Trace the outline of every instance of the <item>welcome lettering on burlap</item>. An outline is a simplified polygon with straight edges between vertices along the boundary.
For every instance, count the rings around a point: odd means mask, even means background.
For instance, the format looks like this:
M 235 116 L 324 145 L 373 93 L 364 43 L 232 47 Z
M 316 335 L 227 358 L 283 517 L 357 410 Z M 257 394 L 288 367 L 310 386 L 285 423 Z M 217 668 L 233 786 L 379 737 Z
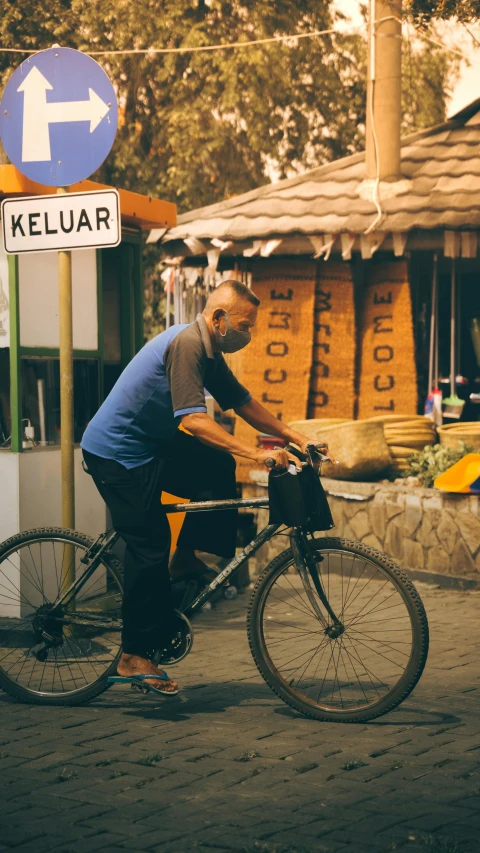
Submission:
M 359 408 L 359 418 L 392 414 L 415 414 L 417 410 L 417 381 L 411 299 L 407 264 L 403 261 L 378 264 L 372 267 L 365 290 L 360 334 L 361 338 L 361 358 Z
M 306 418 L 312 357 L 316 264 L 312 261 L 272 261 L 254 264 L 252 275 L 252 289 L 261 300 L 256 327 L 253 331 L 251 343 L 242 353 L 239 379 L 258 400 L 275 416 L 286 423 Z M 251 445 L 259 446 L 258 433 L 237 416 L 234 436 Z M 256 465 L 247 459 L 237 457 L 237 481 L 250 483 L 249 472 Z
M 313 419 L 338 417 L 353 418 L 355 403 L 355 373 L 356 339 L 354 290 L 351 268 L 348 263 L 327 261 L 319 263 L 316 283 L 313 358 L 308 413 L 308 417 Z

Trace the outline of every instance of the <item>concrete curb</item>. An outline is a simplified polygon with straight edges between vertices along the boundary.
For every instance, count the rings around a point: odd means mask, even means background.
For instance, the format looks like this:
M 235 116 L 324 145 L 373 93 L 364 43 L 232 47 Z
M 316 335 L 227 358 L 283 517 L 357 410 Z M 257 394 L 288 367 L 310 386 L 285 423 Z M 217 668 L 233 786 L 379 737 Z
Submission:
M 472 590 L 480 590 L 480 577 L 471 576 L 457 576 L 431 572 L 420 569 L 409 569 L 402 567 L 402 571 L 406 573 L 411 580 L 435 585 L 441 589 Z

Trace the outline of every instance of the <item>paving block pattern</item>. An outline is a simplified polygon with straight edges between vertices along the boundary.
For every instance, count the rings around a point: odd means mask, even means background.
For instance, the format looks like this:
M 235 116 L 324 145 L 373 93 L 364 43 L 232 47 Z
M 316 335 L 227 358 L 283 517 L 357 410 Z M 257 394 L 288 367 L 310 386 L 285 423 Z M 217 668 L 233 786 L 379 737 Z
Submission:
M 123 686 L 114 687 L 88 705 L 76 708 L 46 708 L 17 704 L 4 694 L 0 694 L 0 851 L 75 853 L 134 851 L 237 853 L 385 853 L 400 850 L 409 853 L 479 853 L 480 849 L 480 616 L 480 593 L 437 589 L 425 584 L 420 588 L 429 616 L 433 642 L 427 668 L 414 694 L 396 711 L 369 724 L 327 724 L 300 717 L 273 695 L 260 678 L 250 656 L 244 627 L 248 592 L 231 601 L 221 601 L 213 612 L 203 613 L 195 622 L 196 639 L 193 653 L 174 670 L 183 688 L 179 697 L 168 701 L 138 694 Z

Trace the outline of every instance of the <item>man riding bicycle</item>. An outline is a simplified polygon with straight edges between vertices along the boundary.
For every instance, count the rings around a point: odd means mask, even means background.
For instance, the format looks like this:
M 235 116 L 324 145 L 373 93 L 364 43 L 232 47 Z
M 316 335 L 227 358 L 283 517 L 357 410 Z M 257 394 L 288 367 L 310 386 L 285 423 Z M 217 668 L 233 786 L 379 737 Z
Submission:
M 125 542 L 122 653 L 117 672 L 122 676 L 151 675 L 145 682 L 161 694 L 176 695 L 179 685 L 156 667 L 150 658 L 171 640 L 174 622 L 171 582 L 191 572 L 205 573 L 207 567 L 194 554 L 198 550 L 224 557 L 235 555 L 237 510 L 191 514 L 185 519 L 169 569 L 170 529 L 160 498 L 163 491 L 194 500 L 218 500 L 236 497 L 234 454 L 261 463 L 272 457 L 277 467 L 285 467 L 291 462 L 298 466 L 298 460 L 284 449 L 264 451 L 247 444 L 230 435 L 207 414 L 204 388 L 214 397 L 223 410 L 232 409 L 256 430 L 296 443 L 303 452 L 311 440 L 278 421 L 240 384 L 228 367 L 222 355 L 238 351 L 249 344 L 260 301 L 250 289 L 235 280 L 225 281 L 209 296 L 205 309 L 191 325 L 175 325 L 155 337 L 133 358 L 86 429 L 81 444 L 87 468 L 110 511 L 113 525 Z M 178 430 L 180 423 L 188 433 Z

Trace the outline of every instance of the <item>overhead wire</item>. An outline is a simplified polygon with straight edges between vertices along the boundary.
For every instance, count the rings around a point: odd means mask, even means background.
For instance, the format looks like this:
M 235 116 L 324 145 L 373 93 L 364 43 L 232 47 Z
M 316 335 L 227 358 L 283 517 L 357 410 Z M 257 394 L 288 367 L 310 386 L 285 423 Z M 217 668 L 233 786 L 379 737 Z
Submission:
M 278 42 L 285 42 L 307 38 L 314 38 L 327 35 L 349 35 L 358 33 L 364 28 L 360 27 L 354 27 L 342 29 L 334 28 L 312 31 L 252 40 L 210 45 L 187 46 L 172 48 L 137 48 L 117 50 L 80 51 L 92 56 L 109 55 L 133 55 L 137 54 L 144 55 L 171 54 L 202 52 L 241 48 Z M 33 54 L 38 53 L 38 49 L 6 48 L 0 47 L 0 52 L 7 52 Z
M 466 24 L 463 24 L 464 27 L 467 31 L 471 37 L 478 46 L 480 46 L 480 42 L 478 38 L 475 35 L 469 28 Z
M 345 36 L 355 34 L 360 35 L 364 30 L 364 26 L 339 29 L 335 27 L 326 29 L 266 38 L 211 45 L 186 46 L 171 48 L 157 48 L 151 47 L 114 50 L 80 51 L 92 56 L 144 55 L 149 56 L 173 54 L 195 53 L 234 49 L 276 43 L 296 42 L 298 39 L 313 38 L 330 35 Z M 380 196 L 380 170 L 379 147 L 373 106 L 375 83 L 375 47 L 374 43 L 375 29 L 379 24 L 392 20 L 411 26 L 411 22 L 402 20 L 395 16 L 386 16 L 374 21 L 373 11 L 371 11 L 368 31 L 370 42 L 370 75 L 369 110 L 376 165 L 376 176 L 373 189 L 372 198 L 377 214 L 374 220 L 364 233 L 368 234 L 372 232 L 383 218 Z M 417 36 L 424 40 L 464 59 L 464 53 L 454 48 L 448 47 L 443 43 L 428 36 L 419 29 L 414 27 Z M 0 52 L 12 53 L 37 54 L 39 49 L 10 48 L 0 47 Z M 464 25 L 473 39 L 479 43 L 469 29 Z M 469 60 L 475 64 L 480 64 L 475 60 Z M 371 0 L 371 10 L 375 8 Z
M 419 29 L 413 27 L 416 35 L 420 38 L 438 47 L 440 47 L 446 52 L 454 54 L 458 56 L 464 60 L 466 59 L 464 52 L 452 47 L 447 46 L 442 42 L 438 40 L 432 38 L 424 33 Z M 468 61 L 476 65 L 480 65 L 480 60 L 470 59 Z M 406 21 L 406 26 L 413 26 L 410 22 Z
M 168 48 L 137 48 L 113 50 L 86 50 L 80 51 L 92 56 L 137 55 L 157 55 L 208 52 L 249 47 L 268 44 L 295 41 L 299 39 L 314 38 L 328 35 L 345 36 L 362 34 L 366 30 L 364 26 L 340 28 L 335 27 L 326 29 L 271 37 L 267 38 L 208 45 L 185 46 Z M 385 16 L 375 22 L 376 26 L 391 19 L 413 28 L 418 37 L 462 58 L 465 58 L 463 53 L 455 48 L 446 46 L 443 42 L 433 39 L 406 19 L 402 21 L 395 16 Z M 38 48 L 34 49 L 4 47 L 0 46 L 0 52 L 11 53 L 35 54 L 41 52 Z M 472 38 L 479 44 L 478 40 L 468 27 L 464 25 Z M 475 64 L 480 64 L 479 60 L 469 60 Z

